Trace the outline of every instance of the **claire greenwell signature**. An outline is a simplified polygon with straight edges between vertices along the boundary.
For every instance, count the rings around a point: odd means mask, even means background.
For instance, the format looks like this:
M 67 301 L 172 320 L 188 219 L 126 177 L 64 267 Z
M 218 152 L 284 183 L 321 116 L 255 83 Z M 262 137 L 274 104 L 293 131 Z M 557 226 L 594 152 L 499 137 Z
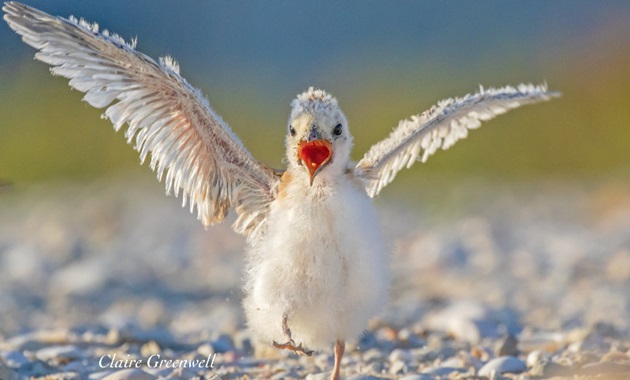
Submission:
M 114 368 L 118 369 L 125 368 L 140 368 L 146 365 L 149 368 L 196 368 L 200 369 L 205 368 L 214 368 L 214 364 L 216 357 L 216 353 L 208 355 L 207 358 L 201 359 L 163 359 L 160 354 L 154 354 L 150 356 L 145 360 L 141 358 L 132 358 L 128 353 L 126 358 L 119 358 L 115 353 L 101 356 L 98 363 L 100 368 Z M 216 375 L 209 380 L 221 380 L 219 376 Z

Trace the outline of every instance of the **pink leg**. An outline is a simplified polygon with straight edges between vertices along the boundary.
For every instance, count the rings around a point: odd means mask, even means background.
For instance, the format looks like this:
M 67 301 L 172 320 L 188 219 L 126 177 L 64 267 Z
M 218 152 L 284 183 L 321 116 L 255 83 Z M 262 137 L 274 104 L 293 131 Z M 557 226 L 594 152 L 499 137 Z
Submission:
M 345 349 L 345 342 L 338 340 L 335 342 L 334 353 L 335 354 L 334 361 L 334 366 L 332 374 L 329 380 L 340 380 L 340 368 L 341 362 Z

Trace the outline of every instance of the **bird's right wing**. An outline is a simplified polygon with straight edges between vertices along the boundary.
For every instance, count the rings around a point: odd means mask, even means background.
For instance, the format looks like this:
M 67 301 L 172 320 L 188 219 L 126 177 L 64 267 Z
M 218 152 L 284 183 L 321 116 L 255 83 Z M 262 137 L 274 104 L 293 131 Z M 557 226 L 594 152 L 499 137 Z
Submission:
M 221 222 L 231 207 L 239 215 L 234 225 L 235 230 L 250 237 L 261 230 L 269 205 L 274 198 L 279 176 L 275 171 L 255 160 L 229 128 L 211 108 L 201 93 L 180 76 L 177 64 L 169 58 L 161 59 L 159 63 L 134 49 L 134 44 L 128 44 L 121 38 L 106 31 L 99 33 L 97 25 L 71 19 L 56 17 L 17 2 L 6 2 L 3 9 L 6 13 L 4 18 L 12 29 L 22 36 L 24 42 L 39 50 L 35 58 L 53 66 L 50 72 L 70 79 L 70 86 L 86 94 L 83 99 L 96 108 L 106 108 L 104 116 L 112 122 L 116 131 L 128 124 L 125 135 L 130 144 L 133 140 L 143 162 L 150 152 L 151 168 L 156 171 L 159 181 L 165 175 L 166 190 L 177 195 L 182 189 L 183 204 L 190 202 L 191 213 L 196 206 L 199 219 L 207 226 Z
M 482 122 L 520 106 L 547 100 L 560 94 L 548 91 L 546 85 L 537 86 L 521 84 L 515 88 L 509 86 L 496 89 L 481 89 L 478 93 L 458 98 L 444 100 L 423 113 L 401 121 L 388 137 L 374 145 L 357 164 L 354 171 L 357 176 L 363 179 L 367 193 L 371 197 L 377 196 L 380 190 L 392 181 L 401 169 L 410 167 L 417 160 L 424 162 L 440 148 L 445 150 L 461 139 L 467 137 L 469 130 L 478 128 Z

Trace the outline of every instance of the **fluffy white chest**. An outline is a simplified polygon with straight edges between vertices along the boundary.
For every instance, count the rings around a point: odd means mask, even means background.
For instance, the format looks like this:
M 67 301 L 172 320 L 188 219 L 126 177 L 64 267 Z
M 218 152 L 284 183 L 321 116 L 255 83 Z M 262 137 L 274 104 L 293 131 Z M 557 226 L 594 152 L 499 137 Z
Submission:
M 299 181 L 288 183 L 284 193 L 272 206 L 268 222 L 268 231 L 262 239 L 252 244 L 248 264 L 245 307 L 249 325 L 260 336 L 269 340 L 283 341 L 282 319 L 285 315 L 294 340 L 312 348 L 324 348 L 336 339 L 347 340 L 355 339 L 367 325 L 368 320 L 377 313 L 385 301 L 388 283 L 387 258 L 376 215 L 369 198 L 345 175 L 330 186 L 309 186 Z

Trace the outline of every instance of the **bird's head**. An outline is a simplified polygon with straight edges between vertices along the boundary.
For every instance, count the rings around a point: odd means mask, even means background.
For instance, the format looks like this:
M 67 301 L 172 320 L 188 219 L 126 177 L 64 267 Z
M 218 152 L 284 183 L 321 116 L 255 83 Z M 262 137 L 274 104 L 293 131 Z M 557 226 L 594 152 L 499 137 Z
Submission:
M 308 173 L 311 185 L 318 174 L 324 171 L 332 173 L 342 173 L 349 161 L 352 144 L 352 137 L 349 132 L 347 120 L 339 107 L 336 99 L 324 91 L 312 87 L 298 96 L 292 103 L 292 109 L 288 124 L 288 128 L 286 140 L 287 156 L 289 166 L 298 170 L 301 168 Z

